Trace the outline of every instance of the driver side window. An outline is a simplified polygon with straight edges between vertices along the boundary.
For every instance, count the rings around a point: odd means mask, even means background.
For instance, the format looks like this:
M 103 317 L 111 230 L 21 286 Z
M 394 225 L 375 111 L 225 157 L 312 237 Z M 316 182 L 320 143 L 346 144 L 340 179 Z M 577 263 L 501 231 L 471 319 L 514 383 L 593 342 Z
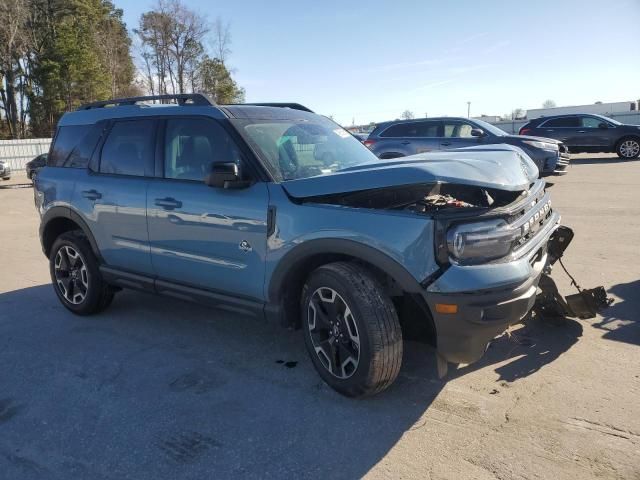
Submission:
M 166 125 L 164 145 L 164 178 L 184 180 L 202 181 L 211 170 L 214 163 L 223 163 L 232 162 L 240 165 L 241 154 L 233 141 L 222 127 L 215 121 L 204 118 L 178 118 L 167 120 Z
M 595 117 L 591 117 L 583 116 L 585 117 L 581 117 L 581 121 L 582 127 L 587 128 L 599 128 L 599 125 L 603 123 L 606 124 L 603 120 Z

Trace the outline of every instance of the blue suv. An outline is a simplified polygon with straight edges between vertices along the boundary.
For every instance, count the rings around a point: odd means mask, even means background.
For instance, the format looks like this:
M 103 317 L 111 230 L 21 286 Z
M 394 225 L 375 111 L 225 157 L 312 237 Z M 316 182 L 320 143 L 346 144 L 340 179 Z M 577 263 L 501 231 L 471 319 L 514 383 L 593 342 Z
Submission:
M 343 128 L 297 104 L 216 105 L 202 94 L 181 95 L 129 98 L 89 104 L 61 117 L 46 165 L 35 178 L 35 202 L 41 217 L 40 236 L 56 294 L 64 306 L 75 314 L 86 315 L 104 310 L 121 288 L 137 289 L 210 304 L 279 321 L 286 327 L 301 327 L 311 360 L 322 378 L 337 391 L 350 396 L 371 395 L 389 386 L 400 372 L 404 334 L 413 324 L 429 334 L 437 350 L 441 375 L 449 362 L 469 363 L 479 359 L 492 338 L 527 315 L 534 305 L 543 270 L 559 257 L 572 235 L 563 227 L 532 161 L 517 149 L 480 149 L 464 153 L 442 152 L 421 157 L 381 161 Z M 575 309 L 576 302 L 566 303 L 551 286 L 541 308 Z M 148 104 L 143 101 L 171 99 L 177 103 Z

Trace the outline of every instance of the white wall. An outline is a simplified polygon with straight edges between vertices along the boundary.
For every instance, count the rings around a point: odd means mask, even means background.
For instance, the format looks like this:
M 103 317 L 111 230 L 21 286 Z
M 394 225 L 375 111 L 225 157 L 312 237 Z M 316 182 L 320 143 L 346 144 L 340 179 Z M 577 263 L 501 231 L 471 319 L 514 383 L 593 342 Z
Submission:
M 26 163 L 42 153 L 47 153 L 49 150 L 51 139 L 46 137 L 45 139 L 4 140 L 0 140 L 0 160 L 8 160 L 14 174 L 24 173 Z

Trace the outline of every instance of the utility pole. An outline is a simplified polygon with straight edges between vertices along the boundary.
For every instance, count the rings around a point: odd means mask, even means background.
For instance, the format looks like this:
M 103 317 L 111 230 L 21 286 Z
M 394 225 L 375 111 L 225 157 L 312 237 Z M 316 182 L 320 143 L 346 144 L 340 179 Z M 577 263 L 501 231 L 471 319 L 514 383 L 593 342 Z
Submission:
M 467 107 L 468 105 L 467 114 L 467 118 L 470 118 L 470 108 L 471 102 L 469 101 L 467 101 Z
M 428 114 L 429 113 L 425 112 L 424 118 L 428 118 Z

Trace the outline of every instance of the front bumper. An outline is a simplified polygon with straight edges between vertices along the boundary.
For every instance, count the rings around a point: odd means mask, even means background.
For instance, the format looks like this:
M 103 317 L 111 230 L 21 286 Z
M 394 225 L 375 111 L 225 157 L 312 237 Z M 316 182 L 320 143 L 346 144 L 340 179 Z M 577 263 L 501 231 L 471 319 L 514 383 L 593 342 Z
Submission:
M 511 258 L 507 261 L 468 266 L 452 264 L 423 292 L 423 298 L 429 307 L 436 331 L 438 353 L 444 359 L 452 363 L 467 364 L 477 361 L 483 354 L 491 340 L 511 325 L 520 321 L 528 314 L 535 304 L 539 282 L 549 259 L 547 249 L 549 240 L 559 227 L 560 216 L 551 210 L 548 219 L 529 241 L 516 250 Z M 439 308 L 437 304 L 455 306 L 455 313 L 442 313 L 445 309 Z M 536 205 L 544 205 L 549 198 L 546 192 Z M 534 207 L 521 218 L 529 218 L 538 207 Z
M 10 176 L 11 174 L 11 167 L 7 164 L 3 164 L 5 165 L 0 165 L 0 178 L 5 178 Z
M 543 152 L 540 161 L 544 166 L 540 175 L 545 176 L 553 175 L 560 176 L 568 173 L 567 169 L 570 163 L 570 156 L 566 147 L 560 146 L 559 151 L 540 150 Z
M 535 304 L 538 284 L 548 257 L 544 250 L 539 250 L 530 258 L 531 266 L 530 276 L 520 283 L 497 289 L 479 290 L 454 293 L 441 293 L 427 292 L 424 297 L 431 311 L 437 334 L 437 350 L 442 357 L 452 363 L 466 364 L 474 362 L 481 358 L 491 340 L 511 325 L 520 321 L 528 314 Z M 457 314 L 438 313 L 436 304 L 457 304 Z

